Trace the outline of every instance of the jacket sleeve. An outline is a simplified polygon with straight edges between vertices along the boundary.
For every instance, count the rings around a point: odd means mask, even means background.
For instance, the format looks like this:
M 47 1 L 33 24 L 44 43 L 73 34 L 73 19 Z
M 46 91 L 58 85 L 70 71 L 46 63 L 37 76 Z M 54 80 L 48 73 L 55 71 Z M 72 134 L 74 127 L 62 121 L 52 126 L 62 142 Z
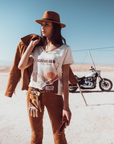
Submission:
M 12 97 L 13 94 L 17 85 L 17 84 L 19 81 L 21 77 L 21 71 L 22 70 L 18 69 L 18 64 L 20 60 L 20 51 L 19 53 L 20 42 L 17 47 L 14 59 L 13 64 L 11 68 L 8 80 L 7 85 L 5 92 L 5 96 Z

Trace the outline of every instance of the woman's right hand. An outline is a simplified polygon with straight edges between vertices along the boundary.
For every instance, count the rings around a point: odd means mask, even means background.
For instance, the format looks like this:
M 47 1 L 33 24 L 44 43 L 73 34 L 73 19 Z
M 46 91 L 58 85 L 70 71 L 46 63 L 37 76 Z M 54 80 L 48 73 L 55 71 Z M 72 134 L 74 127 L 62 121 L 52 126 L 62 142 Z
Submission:
M 63 110 L 63 114 L 62 114 L 64 119 L 65 115 L 67 119 L 67 126 L 69 126 L 71 118 L 71 114 L 72 116 L 70 109 L 68 108 L 64 109 Z
M 20 70 L 24 69 L 30 66 L 33 62 L 33 58 L 31 57 L 29 57 L 31 53 L 35 46 L 39 43 L 40 39 L 35 39 L 37 40 L 31 40 L 27 48 L 20 61 L 18 67 Z
M 35 39 L 37 40 L 31 40 L 29 44 L 29 46 L 33 48 L 39 43 L 39 39 Z

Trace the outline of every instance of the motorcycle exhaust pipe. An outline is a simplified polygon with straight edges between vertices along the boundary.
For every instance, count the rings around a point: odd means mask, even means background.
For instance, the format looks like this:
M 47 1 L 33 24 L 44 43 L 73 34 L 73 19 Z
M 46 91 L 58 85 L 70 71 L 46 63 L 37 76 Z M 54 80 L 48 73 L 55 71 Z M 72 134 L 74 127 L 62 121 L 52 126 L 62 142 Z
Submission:
M 79 86 L 75 85 L 69 85 L 70 88 L 75 87 L 77 88 Z

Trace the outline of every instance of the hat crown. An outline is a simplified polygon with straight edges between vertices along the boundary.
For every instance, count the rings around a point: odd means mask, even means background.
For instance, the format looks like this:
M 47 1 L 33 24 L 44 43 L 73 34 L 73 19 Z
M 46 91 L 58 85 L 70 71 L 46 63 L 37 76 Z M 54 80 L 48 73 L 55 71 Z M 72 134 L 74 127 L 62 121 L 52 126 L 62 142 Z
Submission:
M 51 11 L 45 11 L 44 15 L 43 15 L 42 19 L 52 20 L 53 21 L 60 22 L 60 17 L 58 13 Z
M 62 28 L 66 27 L 66 25 L 62 23 L 60 23 L 60 15 L 57 13 L 53 11 L 45 11 L 43 16 L 42 19 L 36 19 L 35 21 L 40 24 L 42 24 L 42 22 L 51 22 L 59 24 L 61 27 Z

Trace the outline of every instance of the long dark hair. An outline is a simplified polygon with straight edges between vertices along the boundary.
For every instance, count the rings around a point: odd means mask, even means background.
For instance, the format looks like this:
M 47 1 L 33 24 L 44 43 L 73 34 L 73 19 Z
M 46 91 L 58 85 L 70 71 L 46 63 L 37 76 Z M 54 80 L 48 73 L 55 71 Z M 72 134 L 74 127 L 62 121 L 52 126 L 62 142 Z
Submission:
M 66 41 L 64 37 L 62 37 L 61 32 L 61 26 L 59 24 L 55 23 L 52 22 L 53 26 L 53 30 L 52 35 L 50 39 L 50 42 L 51 40 L 52 44 L 57 45 L 61 45 L 66 44 Z M 42 42 L 43 40 L 43 45 L 46 45 L 47 44 L 46 37 L 43 37 L 41 32 Z

